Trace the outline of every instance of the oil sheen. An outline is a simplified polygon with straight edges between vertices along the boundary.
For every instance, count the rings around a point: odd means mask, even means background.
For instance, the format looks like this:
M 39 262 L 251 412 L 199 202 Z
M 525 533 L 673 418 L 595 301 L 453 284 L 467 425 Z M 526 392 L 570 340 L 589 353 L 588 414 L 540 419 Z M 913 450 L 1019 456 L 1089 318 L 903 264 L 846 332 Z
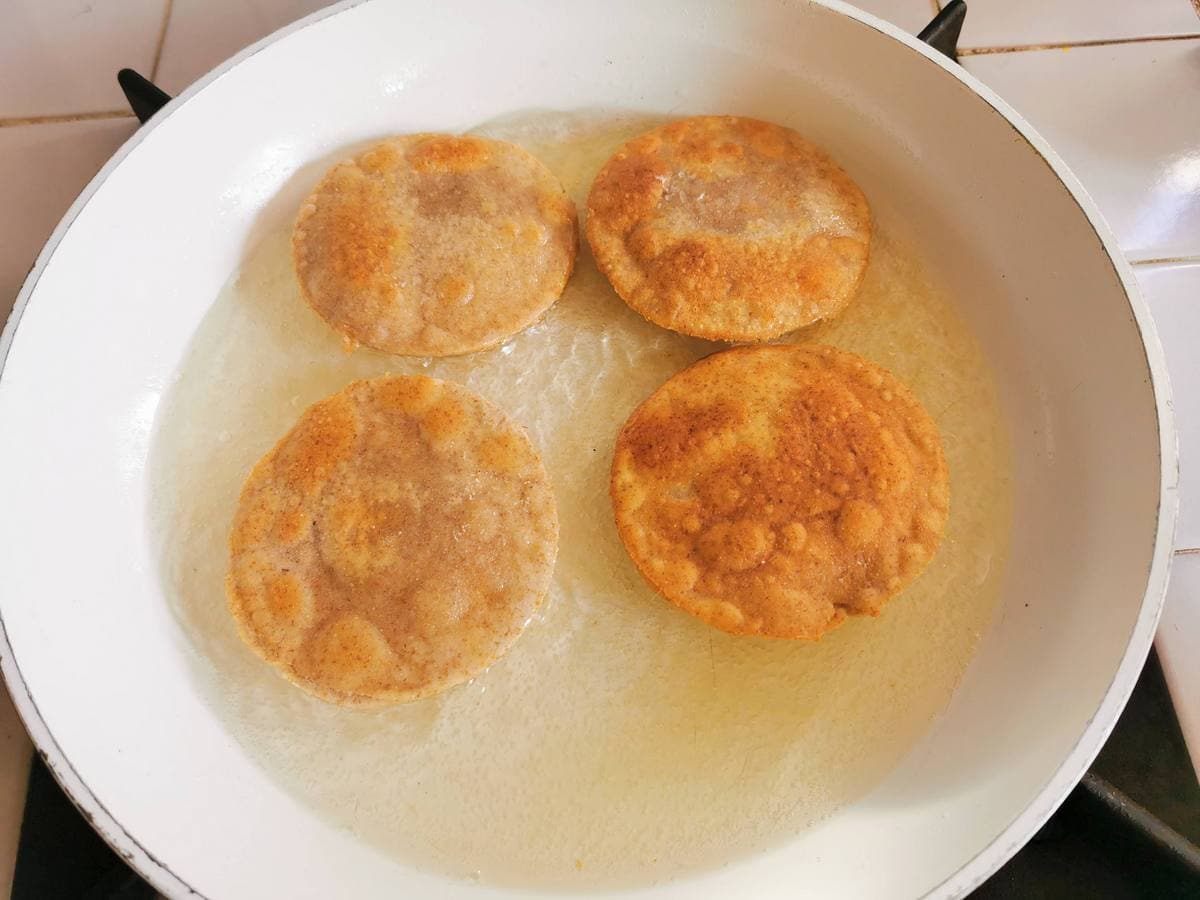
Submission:
M 880 215 L 863 292 L 836 321 L 788 339 L 825 341 L 862 354 L 894 371 L 915 390 L 941 428 L 951 476 L 951 513 L 944 541 L 928 570 L 875 620 L 852 620 L 815 644 L 730 637 L 660 600 L 641 580 L 617 539 L 607 489 L 613 440 L 629 412 L 668 377 L 721 345 L 682 337 L 645 322 L 614 295 L 583 247 L 565 295 L 541 322 L 492 351 L 440 360 L 404 359 L 361 348 L 352 352 L 300 299 L 290 260 L 290 221 L 251 250 L 211 307 L 159 412 L 152 460 L 155 514 L 164 588 L 192 661 L 199 689 L 248 755 L 303 804 L 404 864 L 495 884 L 567 888 L 648 884 L 723 863 L 794 838 L 806 827 L 866 793 L 901 759 L 946 705 L 995 609 L 1010 525 L 1009 449 L 992 375 L 979 345 L 899 229 L 900 216 Z M 355 711 L 324 704 L 288 684 L 240 642 L 225 603 L 226 538 L 242 480 L 308 405 L 355 378 L 418 371 L 467 386 L 497 403 L 528 429 L 552 479 L 562 526 L 553 591 L 512 651 L 475 680 L 433 699 L 382 710 Z M 541 114 L 490 124 L 483 133 L 524 144 L 561 178 L 582 212 L 592 176 L 621 142 L 660 121 L 642 116 Z

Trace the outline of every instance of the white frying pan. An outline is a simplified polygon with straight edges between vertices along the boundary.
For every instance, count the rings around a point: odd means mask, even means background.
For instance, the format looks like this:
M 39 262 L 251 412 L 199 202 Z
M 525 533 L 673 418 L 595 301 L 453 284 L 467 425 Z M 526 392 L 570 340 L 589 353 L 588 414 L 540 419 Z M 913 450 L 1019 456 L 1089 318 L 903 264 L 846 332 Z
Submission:
M 26 726 L 52 770 L 99 831 L 160 890 L 173 897 L 519 897 L 522 892 L 444 879 L 378 853 L 298 803 L 240 749 L 196 689 L 177 622 L 166 609 L 151 548 L 146 462 L 157 404 L 200 320 L 250 245 L 292 216 L 304 185 L 292 177 L 307 163 L 384 132 L 462 129 L 513 110 L 618 107 L 665 113 L 738 112 L 792 124 L 833 152 L 877 204 L 899 210 L 982 341 L 999 380 L 1015 443 L 1015 529 L 1000 608 L 948 710 L 898 768 L 867 797 L 781 846 L 678 881 L 628 889 L 625 897 L 946 896 L 965 894 L 1009 858 L 1052 812 L 1092 761 L 1123 706 L 1150 646 L 1166 584 L 1177 502 L 1175 439 L 1163 354 L 1131 274 L 1093 203 L 1045 142 L 985 86 L 914 38 L 840 3 L 615 0 L 603 3 L 377 2 L 339 6 L 273 35 L 202 79 L 141 129 L 89 185 L 55 232 L 21 292 L 0 346 L 0 526 L 3 671 Z

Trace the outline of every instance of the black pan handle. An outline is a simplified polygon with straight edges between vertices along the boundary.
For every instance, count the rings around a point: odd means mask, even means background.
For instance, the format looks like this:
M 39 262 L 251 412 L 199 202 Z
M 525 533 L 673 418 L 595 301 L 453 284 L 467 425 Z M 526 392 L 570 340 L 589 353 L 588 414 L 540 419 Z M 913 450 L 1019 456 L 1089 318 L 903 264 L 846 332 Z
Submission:
M 920 33 L 916 37 L 957 63 L 957 45 L 967 10 L 965 0 L 950 0 Z
M 117 80 L 134 114 L 142 125 L 172 99 L 170 95 L 131 68 L 125 68 L 118 71 Z

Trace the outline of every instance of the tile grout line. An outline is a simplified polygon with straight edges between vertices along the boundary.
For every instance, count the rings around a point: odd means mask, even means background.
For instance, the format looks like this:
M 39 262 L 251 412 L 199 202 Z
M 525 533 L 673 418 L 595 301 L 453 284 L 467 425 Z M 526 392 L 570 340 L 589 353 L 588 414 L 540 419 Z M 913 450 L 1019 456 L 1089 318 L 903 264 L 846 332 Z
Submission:
M 1200 555 L 1200 548 L 1184 548 L 1182 549 L 1176 549 L 1174 552 L 1176 556 L 1193 555 Z
M 151 82 L 155 81 L 159 70 L 166 37 L 173 9 L 173 0 L 164 0 L 164 8 L 151 68 L 148 78 Z
M 1094 40 L 1022 45 L 959 48 L 958 55 L 965 56 L 988 55 L 1051 50 L 1123 45 L 1142 43 L 1149 43 L 1200 40 L 1200 31 L 1185 34 L 1167 35 L 1154 35 L 1139 37 L 1098 39 Z
M 1200 255 L 1184 255 L 1178 256 L 1138 259 L 1126 258 L 1131 265 L 1136 266 L 1168 265 L 1200 263 Z
M 0 118 L 0 128 L 39 125 L 126 118 L 132 117 L 133 113 L 128 110 L 103 110 L 105 111 L 82 112 L 26 117 Z
M 20 117 L 0 118 L 0 128 L 114 119 L 133 117 L 133 113 L 127 109 L 121 109 Z M 164 0 L 163 12 L 157 37 L 156 44 L 148 79 L 154 82 L 160 65 L 166 36 L 173 9 L 173 0 Z

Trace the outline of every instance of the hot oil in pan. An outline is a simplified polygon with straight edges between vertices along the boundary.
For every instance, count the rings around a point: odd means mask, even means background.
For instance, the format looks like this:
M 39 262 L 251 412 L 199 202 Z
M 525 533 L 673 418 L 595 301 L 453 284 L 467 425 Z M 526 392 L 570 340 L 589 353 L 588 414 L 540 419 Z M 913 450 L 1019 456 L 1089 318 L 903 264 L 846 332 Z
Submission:
M 877 620 L 852 620 L 816 645 L 734 638 L 701 624 L 650 592 L 618 542 L 606 489 L 613 440 L 634 406 L 676 371 L 719 347 L 646 324 L 614 295 L 584 250 L 565 295 L 543 322 L 495 350 L 448 360 L 408 360 L 361 349 L 351 354 L 301 301 L 291 272 L 287 226 L 255 248 L 208 313 L 160 416 L 153 462 L 164 580 L 202 691 L 250 756 L 316 812 L 405 862 L 487 882 L 527 886 L 638 884 L 721 863 L 785 840 L 870 789 L 894 766 L 945 706 L 994 610 L 1010 522 L 1009 457 L 993 381 L 979 346 L 885 216 L 881 217 L 864 290 L 839 320 L 812 336 L 864 354 L 890 368 L 913 387 L 941 426 L 952 478 L 952 511 L 945 539 L 930 569 Z M 308 405 L 354 378 L 418 371 L 467 385 L 498 403 L 529 429 L 553 479 L 561 522 L 561 546 L 552 596 L 512 651 L 475 681 L 429 701 L 378 711 L 346 711 L 315 700 L 286 683 L 239 642 L 224 601 L 225 536 L 245 473 Z M 487 129 L 489 134 L 525 143 L 563 179 L 582 210 L 592 175 L 621 141 L 655 123 L 643 118 L 542 116 Z

